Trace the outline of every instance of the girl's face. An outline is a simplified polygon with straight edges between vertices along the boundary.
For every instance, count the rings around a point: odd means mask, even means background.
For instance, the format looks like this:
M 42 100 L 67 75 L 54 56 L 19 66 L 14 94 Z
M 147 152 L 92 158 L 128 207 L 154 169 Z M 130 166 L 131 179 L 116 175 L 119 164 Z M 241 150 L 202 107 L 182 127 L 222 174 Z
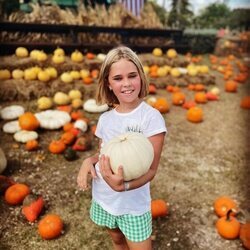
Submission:
M 139 99 L 139 95 L 141 88 L 141 79 L 138 71 L 135 65 L 131 62 L 125 59 L 121 59 L 117 62 L 113 63 L 110 69 L 109 75 L 108 79 L 109 85 L 113 92 L 116 96 L 120 103 L 120 105 L 124 105 L 129 104 L 138 103 Z

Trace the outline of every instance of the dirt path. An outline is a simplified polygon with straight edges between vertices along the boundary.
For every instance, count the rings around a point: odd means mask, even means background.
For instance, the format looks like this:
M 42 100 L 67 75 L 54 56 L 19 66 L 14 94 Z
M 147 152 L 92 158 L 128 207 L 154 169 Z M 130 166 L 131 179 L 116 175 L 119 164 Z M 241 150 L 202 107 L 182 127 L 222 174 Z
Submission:
M 153 222 L 153 229 L 154 249 L 159 250 L 166 249 L 177 250 L 181 249 L 190 250 L 220 250 L 224 249 L 231 250 L 243 249 L 239 240 L 229 241 L 221 238 L 217 233 L 214 225 L 217 218 L 212 209 L 213 202 L 219 195 L 228 195 L 237 200 L 247 219 L 250 220 L 250 149 L 249 145 L 250 139 L 249 127 L 250 121 L 250 112 L 239 107 L 241 96 L 249 95 L 249 83 L 240 86 L 237 94 L 225 93 L 223 89 L 223 81 L 218 81 L 221 92 L 221 100 L 202 105 L 204 112 L 204 122 L 197 124 L 189 123 L 185 117 L 186 111 L 180 107 L 172 106 L 169 113 L 164 115 L 169 132 L 166 138 L 158 173 L 152 184 L 152 199 L 165 199 L 169 204 L 170 213 L 167 217 L 158 219 Z M 93 142 L 93 150 L 79 154 L 79 159 L 69 163 L 61 156 L 47 154 L 46 144 L 52 137 L 57 136 L 59 132 L 45 132 L 41 134 L 41 141 L 42 149 L 38 152 L 27 153 L 23 149 L 23 145 L 17 148 L 12 136 L 3 133 L 1 129 L 0 134 L 0 145 L 6 152 L 9 164 L 6 174 L 12 177 L 17 181 L 28 183 L 34 192 L 42 194 L 46 201 L 45 213 L 56 213 L 62 216 L 65 224 L 64 234 L 56 240 L 46 241 L 42 240 L 37 233 L 37 223 L 29 224 L 20 213 L 20 206 L 12 207 L 5 203 L 1 195 L 0 200 L 0 250 L 29 250 L 58 250 L 67 249 L 71 250 L 90 249 L 96 250 L 113 249 L 105 231 L 96 226 L 90 221 L 88 213 L 91 199 L 91 192 L 78 192 L 76 185 L 76 178 L 82 159 L 91 154 L 96 146 L 96 141 Z M 158 94 L 166 96 L 168 100 L 172 100 L 170 94 L 162 90 Z M 91 119 L 99 118 L 92 115 Z M 1 128 L 4 121 L 0 121 Z M 186 95 L 190 95 L 185 89 Z

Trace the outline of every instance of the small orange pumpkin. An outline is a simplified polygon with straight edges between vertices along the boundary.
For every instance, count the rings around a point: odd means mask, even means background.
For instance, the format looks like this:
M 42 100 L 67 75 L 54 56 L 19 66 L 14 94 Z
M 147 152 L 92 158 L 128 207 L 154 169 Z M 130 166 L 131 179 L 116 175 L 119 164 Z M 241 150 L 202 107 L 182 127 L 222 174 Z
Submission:
M 75 135 L 72 133 L 68 131 L 68 132 L 63 133 L 61 136 L 61 140 L 67 145 L 69 145 L 73 143 L 75 139 Z
M 39 126 L 40 125 L 38 120 L 34 114 L 30 112 L 26 112 L 20 116 L 19 117 L 18 122 L 19 120 L 19 125 L 21 129 L 31 131 L 36 130 Z
M 31 191 L 29 187 L 25 184 L 20 183 L 16 183 L 16 184 L 11 185 L 6 191 L 4 196 L 7 203 L 11 205 L 18 205 L 22 203 L 24 199 Z
M 195 102 L 203 104 L 207 103 L 207 97 L 205 92 L 199 91 L 200 92 L 196 92 L 194 97 L 195 101 Z
M 233 210 L 237 211 L 237 205 L 235 201 L 229 197 L 227 196 L 219 196 L 214 202 L 213 206 L 214 210 L 217 215 L 217 216 L 221 217 L 226 215 L 228 211 L 233 209 Z M 231 212 L 231 216 L 236 214 L 233 212 Z
M 161 97 L 159 98 L 157 98 L 157 99 L 153 106 L 155 108 L 162 113 L 167 113 L 169 110 L 169 105 L 166 99 Z
M 156 86 L 153 84 L 149 84 L 149 94 L 156 94 Z
M 70 122 L 68 123 L 66 123 L 63 127 L 63 131 L 65 132 L 70 131 L 73 127 L 74 129 L 74 124 Z
M 242 242 L 244 247 L 249 250 L 250 250 L 250 222 L 248 222 L 246 223 L 241 225 L 240 231 L 240 235 L 239 236 Z
M 83 82 L 85 85 L 89 85 L 93 83 L 93 78 L 91 76 L 87 76 L 83 78 Z
M 188 121 L 195 123 L 198 123 L 203 121 L 203 111 L 200 107 L 194 106 L 196 107 L 192 107 L 188 109 L 186 116 Z
M 28 151 L 36 150 L 38 147 L 38 141 L 36 140 L 30 140 L 26 142 L 25 147 Z
M 60 216 L 59 216 L 55 214 L 48 214 L 45 216 L 39 221 L 38 226 L 38 231 L 41 237 L 44 239 L 48 240 L 53 239 L 59 236 L 60 236 L 61 233 L 63 229 L 63 222 Z
M 172 97 L 172 103 L 175 105 L 182 105 L 185 101 L 185 94 L 181 92 L 173 92 Z
M 167 215 L 168 213 L 168 207 L 165 201 L 161 199 L 155 199 L 157 200 L 152 200 L 151 203 L 151 210 L 152 218 L 154 219 L 158 217 L 163 217 Z
M 244 109 L 250 109 L 250 96 L 246 96 L 241 99 L 240 107 Z
M 54 154 L 59 154 L 63 152 L 66 148 L 66 144 L 61 140 L 53 140 L 49 145 L 49 151 Z
M 237 82 L 232 80 L 228 80 L 227 82 L 226 80 L 224 87 L 226 92 L 237 92 L 238 83 Z
M 238 238 L 240 231 L 240 223 L 235 217 L 230 215 L 232 211 L 233 210 L 229 210 L 227 213 L 227 215 L 222 217 L 218 219 L 216 223 L 216 227 L 217 231 L 220 235 L 221 236 L 226 239 L 234 239 Z

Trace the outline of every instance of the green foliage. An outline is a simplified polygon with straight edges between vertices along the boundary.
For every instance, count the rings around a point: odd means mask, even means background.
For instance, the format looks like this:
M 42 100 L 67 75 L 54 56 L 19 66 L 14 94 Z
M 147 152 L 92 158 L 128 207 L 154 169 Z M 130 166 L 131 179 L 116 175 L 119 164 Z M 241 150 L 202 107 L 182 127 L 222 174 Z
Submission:
M 169 14 L 168 25 L 174 27 L 180 28 L 184 28 L 190 25 L 193 16 L 193 12 L 189 9 L 190 5 L 188 0 L 172 0 L 171 9 L 170 13 Z
M 238 29 L 249 30 L 250 26 L 250 9 L 237 9 L 233 11 L 230 16 L 230 20 L 229 25 L 231 29 Z
M 229 23 L 231 12 L 230 8 L 225 4 L 218 3 L 214 3 L 212 4 L 211 4 L 201 12 L 201 14 L 197 16 L 194 20 L 194 23 L 196 27 L 205 28 L 216 28 L 218 29 L 227 27 Z

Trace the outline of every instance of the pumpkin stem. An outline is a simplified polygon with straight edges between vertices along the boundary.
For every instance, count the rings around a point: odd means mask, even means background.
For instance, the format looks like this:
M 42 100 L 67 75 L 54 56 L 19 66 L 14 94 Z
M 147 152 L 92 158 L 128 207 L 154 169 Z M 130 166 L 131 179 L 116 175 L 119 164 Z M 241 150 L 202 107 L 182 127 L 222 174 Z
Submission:
M 231 213 L 236 213 L 237 211 L 236 210 L 232 208 L 231 210 L 230 208 L 227 212 L 226 217 L 226 221 L 230 221 L 230 217 Z

